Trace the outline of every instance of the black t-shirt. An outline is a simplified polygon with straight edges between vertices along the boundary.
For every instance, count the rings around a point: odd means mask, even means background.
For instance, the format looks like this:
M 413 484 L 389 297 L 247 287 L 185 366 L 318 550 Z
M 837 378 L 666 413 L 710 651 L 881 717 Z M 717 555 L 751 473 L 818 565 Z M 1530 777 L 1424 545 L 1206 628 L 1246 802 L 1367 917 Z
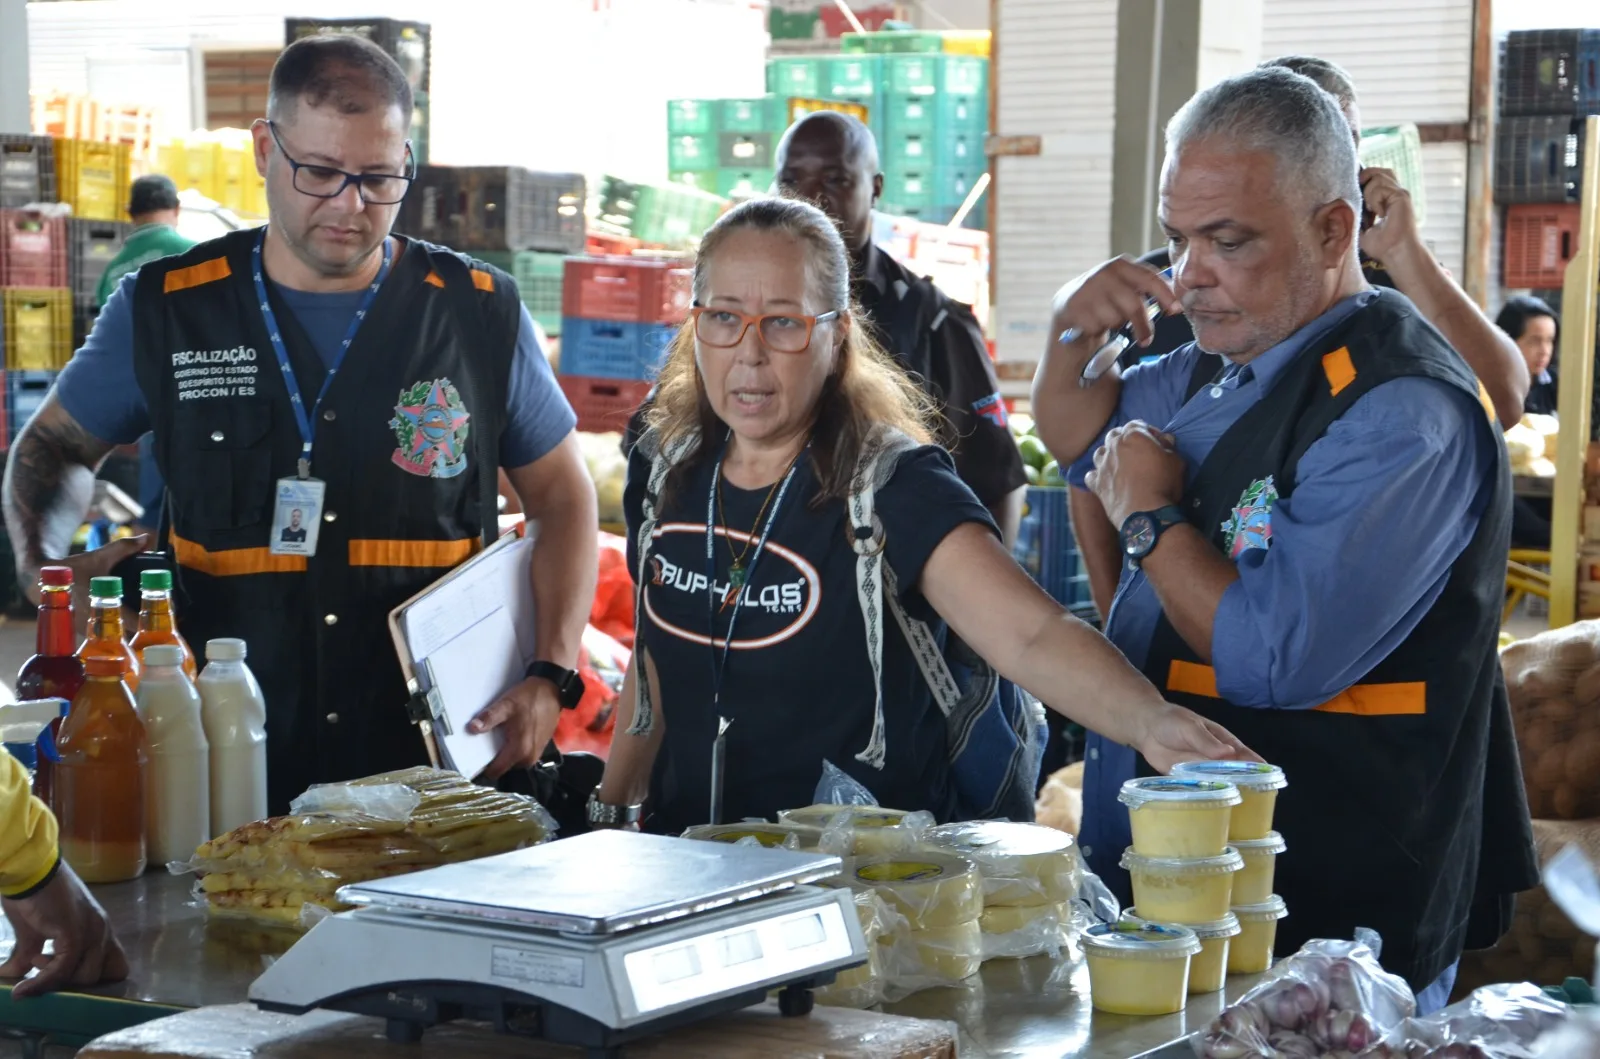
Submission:
M 929 811 L 943 821 L 954 811 L 944 719 L 892 616 L 885 621 L 883 680 L 887 755 L 882 771 L 855 760 L 869 743 L 874 717 L 874 688 L 843 501 L 813 506 L 817 486 L 809 461 L 802 458 L 762 554 L 750 574 L 722 679 L 721 714 L 734 720 L 727 733 L 724 821 L 773 817 L 778 810 L 811 804 L 825 759 L 860 781 L 886 808 Z M 650 830 L 672 834 L 708 820 L 711 753 L 718 715 L 713 706 L 714 669 L 724 655 L 708 643 L 713 626 L 720 646 L 731 612 L 719 605 L 714 619 L 706 583 L 706 513 L 714 460 L 703 460 L 665 500 L 645 571 L 640 643 L 653 662 L 660 682 L 656 703 L 665 734 L 652 777 Z M 928 445 L 903 456 L 890 481 L 875 494 L 875 509 L 884 526 L 887 554 L 909 612 L 932 622 L 938 620 L 916 588 L 929 555 L 950 532 L 967 521 L 994 526 L 943 450 Z M 724 480 L 721 499 L 732 537 L 716 536 L 712 563 L 719 592 L 727 583 L 731 549 L 741 550 L 769 490 L 740 490 Z M 650 463 L 639 447 L 631 457 L 625 498 L 631 572 L 640 578 L 636 543 Z

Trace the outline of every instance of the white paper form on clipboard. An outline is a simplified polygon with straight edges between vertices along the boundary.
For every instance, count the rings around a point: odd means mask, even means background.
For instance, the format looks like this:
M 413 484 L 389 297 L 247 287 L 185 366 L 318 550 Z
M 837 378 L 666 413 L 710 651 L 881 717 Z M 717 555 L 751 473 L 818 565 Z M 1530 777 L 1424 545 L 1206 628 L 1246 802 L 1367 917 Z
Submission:
M 469 721 L 511 687 L 521 682 L 535 654 L 535 610 L 529 575 L 534 539 L 507 535 L 390 613 L 391 634 L 412 694 L 421 696 L 426 705 L 440 765 L 471 778 L 492 760 L 504 741 L 498 730 L 475 735 L 465 732 Z

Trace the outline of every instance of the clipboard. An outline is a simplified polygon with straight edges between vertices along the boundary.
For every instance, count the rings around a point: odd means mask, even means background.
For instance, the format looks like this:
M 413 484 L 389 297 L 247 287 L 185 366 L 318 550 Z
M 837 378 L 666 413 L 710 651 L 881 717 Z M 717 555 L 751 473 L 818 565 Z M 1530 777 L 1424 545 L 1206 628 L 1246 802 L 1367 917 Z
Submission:
M 529 572 L 535 541 L 533 536 L 510 533 L 389 612 L 388 626 L 408 689 L 407 710 L 420 727 L 433 765 L 473 777 L 495 757 L 504 741 L 499 731 L 468 735 L 466 724 L 507 689 L 522 681 L 528 665 L 534 660 L 536 619 Z

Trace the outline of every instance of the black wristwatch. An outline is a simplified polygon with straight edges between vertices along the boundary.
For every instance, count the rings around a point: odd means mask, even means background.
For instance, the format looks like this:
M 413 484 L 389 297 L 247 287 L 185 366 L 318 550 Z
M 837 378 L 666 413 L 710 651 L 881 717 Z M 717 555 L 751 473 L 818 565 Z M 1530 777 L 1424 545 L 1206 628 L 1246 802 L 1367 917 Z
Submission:
M 529 679 L 540 678 L 548 681 L 557 689 L 560 705 L 563 710 L 575 709 L 579 704 L 585 692 L 585 683 L 578 673 L 547 661 L 540 660 L 529 664 L 524 677 Z
M 1167 529 L 1187 521 L 1183 510 L 1175 505 L 1168 505 L 1153 511 L 1136 512 L 1128 516 L 1122 525 L 1120 532 L 1121 544 L 1124 554 L 1135 568 L 1139 567 L 1143 560 L 1154 548 L 1161 534 Z

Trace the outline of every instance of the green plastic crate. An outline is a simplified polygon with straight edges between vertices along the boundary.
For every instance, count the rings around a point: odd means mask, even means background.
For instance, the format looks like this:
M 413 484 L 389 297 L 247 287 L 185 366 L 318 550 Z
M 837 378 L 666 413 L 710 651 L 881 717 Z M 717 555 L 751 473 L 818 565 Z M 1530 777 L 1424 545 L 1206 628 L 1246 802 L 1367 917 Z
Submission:
M 829 97 L 823 90 L 823 64 L 825 60 L 801 57 L 769 60 L 767 67 L 767 85 L 770 92 L 781 98 L 818 98 Z
M 787 127 L 786 112 L 787 98 L 773 95 L 749 99 L 727 99 L 717 101 L 716 131 L 723 133 L 780 133 Z
M 912 94 L 923 95 L 942 94 L 971 97 L 982 95 L 987 91 L 988 60 L 978 57 L 943 54 L 899 54 L 883 56 L 885 92 L 898 95 Z
M 820 11 L 814 10 L 799 12 L 785 12 L 774 7 L 769 14 L 769 35 L 776 40 L 812 39 L 822 36 Z
M 567 254 L 526 251 L 515 254 L 511 272 L 516 281 L 521 299 L 533 318 L 548 335 L 557 336 L 561 331 L 563 284 Z
M 886 134 L 880 141 L 880 155 L 886 172 L 917 171 L 932 169 L 966 172 L 981 172 L 984 167 L 982 135 L 976 133 L 924 132 Z
M 945 47 L 944 33 L 925 31 L 883 30 L 864 34 L 852 32 L 843 33 L 840 38 L 841 52 L 849 54 L 874 53 L 878 54 L 899 53 L 942 53 Z
M 763 196 L 770 193 L 775 177 L 775 170 L 770 168 L 747 170 L 731 168 L 725 168 L 717 170 L 715 190 L 718 195 L 729 198 L 746 198 Z
M 1388 168 L 1394 171 L 1400 185 L 1410 193 L 1413 213 L 1418 224 L 1423 224 L 1426 214 L 1423 173 L 1422 146 L 1418 129 L 1413 123 L 1403 125 L 1362 130 L 1358 154 L 1361 166 Z
M 673 136 L 669 138 L 668 168 L 674 170 L 709 170 L 717 167 L 718 145 L 718 135 L 714 133 Z
M 884 185 L 879 207 L 883 212 L 908 216 L 925 217 L 924 211 L 937 207 L 948 207 L 951 214 L 965 198 L 983 167 L 961 168 L 944 166 L 915 170 L 889 170 L 885 172 Z
M 726 201 L 713 193 L 679 183 L 653 184 L 633 184 L 606 177 L 603 187 L 601 219 L 607 223 L 621 228 L 629 235 L 644 242 L 675 247 L 691 247 L 725 209 Z
M 774 150 L 779 134 L 768 131 L 752 133 L 724 132 L 718 136 L 717 168 L 750 169 L 767 168 L 773 166 Z
M 716 121 L 718 101 L 693 99 L 668 100 L 667 106 L 668 110 L 667 127 L 669 136 L 678 136 L 710 133 L 717 130 Z
M 940 94 L 888 94 L 878 99 L 878 111 L 881 115 L 882 126 L 887 136 L 914 132 L 933 133 L 965 133 L 981 135 L 987 128 L 987 94 L 975 97 Z
M 825 65 L 822 73 L 824 98 L 857 101 L 876 97 L 882 90 L 883 66 L 884 58 L 876 55 L 842 55 L 819 60 Z
M 669 182 L 684 184 L 688 186 L 715 193 L 719 170 L 670 170 L 669 175 Z

